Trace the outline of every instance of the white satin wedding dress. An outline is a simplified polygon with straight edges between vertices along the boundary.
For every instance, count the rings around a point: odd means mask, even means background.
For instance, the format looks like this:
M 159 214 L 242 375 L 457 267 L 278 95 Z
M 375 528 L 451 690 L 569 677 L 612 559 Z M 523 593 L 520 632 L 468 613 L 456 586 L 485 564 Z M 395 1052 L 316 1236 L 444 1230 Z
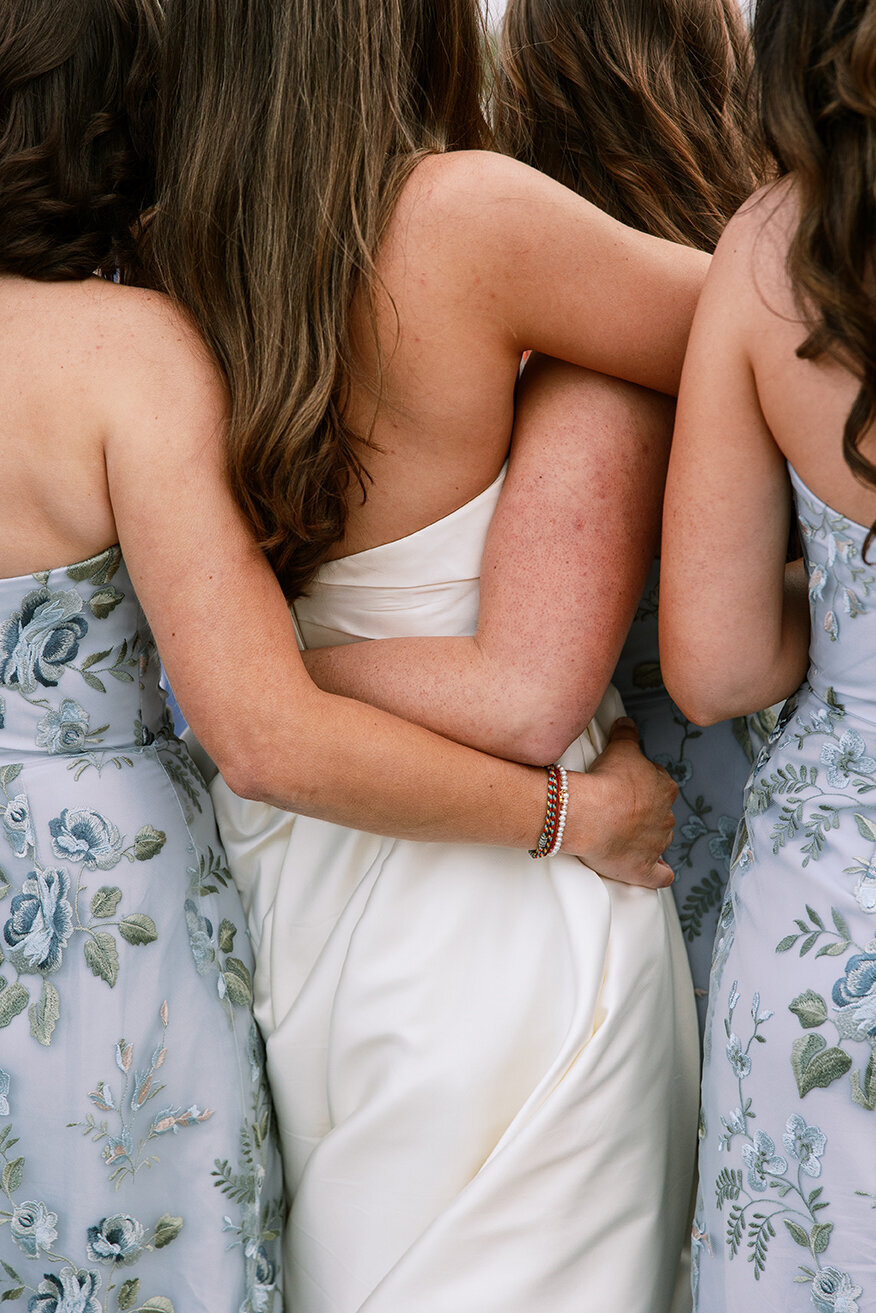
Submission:
M 525 852 L 384 839 L 241 800 L 218 778 L 212 790 L 223 839 L 246 906 L 257 958 L 255 1011 L 264 1032 L 283 1148 L 290 1212 L 285 1242 L 287 1313 L 664 1313 L 669 1307 L 688 1213 L 695 1142 L 698 1069 L 697 1031 L 688 965 L 671 896 L 604 881 L 569 855 L 534 863 Z M 309 597 L 295 604 L 296 619 L 308 647 L 395 635 L 473 633 L 476 624 L 479 565 L 501 478 L 472 502 L 418 534 L 326 565 Z M 605 731 L 622 707 L 610 689 L 596 719 L 562 759 L 570 768 L 585 769 L 605 743 Z

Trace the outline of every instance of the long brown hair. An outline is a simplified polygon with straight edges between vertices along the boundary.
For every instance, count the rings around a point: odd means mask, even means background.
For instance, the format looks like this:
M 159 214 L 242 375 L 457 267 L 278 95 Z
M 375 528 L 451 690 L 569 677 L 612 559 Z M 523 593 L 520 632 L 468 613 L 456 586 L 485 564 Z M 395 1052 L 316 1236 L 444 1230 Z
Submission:
M 138 220 L 154 198 L 154 118 L 162 18 L 160 0 L 1 0 L 0 5 L 0 271 L 36 279 L 57 280 L 87 279 L 98 269 L 134 277 L 138 264 Z
M 486 145 L 489 131 L 482 110 L 484 32 L 476 0 L 166 0 L 167 30 L 159 143 L 159 206 L 150 233 L 156 274 L 162 285 L 190 311 L 227 378 L 232 399 L 227 458 L 231 484 L 290 598 L 300 593 L 345 529 L 347 496 L 367 479 L 361 459 L 363 435 L 351 432 L 344 419 L 345 385 L 352 375 L 351 306 L 356 291 L 374 292 L 376 251 L 404 181 L 423 153 Z
M 850 369 L 861 385 L 843 430 L 843 456 L 859 480 L 876 488 L 876 465 L 861 452 L 861 442 L 876 416 L 876 300 L 873 283 L 876 248 L 876 4 L 871 0 L 758 0 L 754 29 L 759 105 L 763 131 L 783 175 L 793 173 L 799 206 L 799 221 L 789 249 L 788 267 L 799 308 L 807 322 L 808 336 L 797 352 L 804 360 L 830 355 Z M 866 543 L 868 547 L 876 531 L 875 523 Z
M 713 249 L 728 219 L 758 185 L 760 165 L 753 152 L 746 105 L 751 63 L 750 45 L 737 0 L 509 0 L 502 33 L 497 98 L 499 145 L 507 152 L 549 174 L 625 223 L 655 235 L 706 250 Z

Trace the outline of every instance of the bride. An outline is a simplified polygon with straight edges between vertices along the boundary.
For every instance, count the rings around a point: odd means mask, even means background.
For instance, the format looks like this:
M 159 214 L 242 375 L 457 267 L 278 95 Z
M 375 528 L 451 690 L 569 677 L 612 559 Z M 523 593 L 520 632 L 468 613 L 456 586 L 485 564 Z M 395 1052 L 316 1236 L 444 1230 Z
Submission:
M 291 600 L 303 645 L 329 648 L 364 639 L 446 634 L 477 674 L 478 576 L 508 448 L 519 359 L 528 347 L 665 392 L 674 391 L 706 258 L 625 228 L 537 172 L 490 153 L 481 107 L 480 29 L 475 0 L 368 0 L 177 1 L 169 6 L 160 206 L 151 235 L 164 285 L 188 307 L 228 377 L 232 400 L 227 459 L 233 485 Z M 546 861 L 515 851 L 384 838 L 240 800 L 220 779 L 213 794 L 257 950 L 256 1007 L 266 1040 L 292 1208 L 285 1243 L 290 1308 L 297 1313 L 509 1313 L 595 1309 L 655 1313 L 668 1307 L 688 1208 L 696 1106 L 697 1032 L 684 949 L 663 868 L 643 869 L 639 888 L 602 878 L 563 852 L 557 816 L 545 826 Z M 514 676 L 536 692 L 536 713 L 500 733 L 508 705 L 495 675 L 482 678 L 457 738 L 544 764 L 580 730 L 562 761 L 580 770 L 593 763 L 620 704 L 605 684 L 643 580 L 664 452 L 665 403 L 558 365 L 532 384 L 533 425 L 579 391 L 579 429 L 560 418 L 555 441 L 557 499 L 538 501 L 541 480 L 525 441 L 502 514 L 520 502 L 546 529 L 542 542 L 512 545 L 510 577 L 521 580 Z M 623 424 L 638 435 L 641 463 L 626 465 Z M 332 654 L 313 658 L 315 674 L 330 685 Z M 604 615 L 581 604 L 604 592 Z

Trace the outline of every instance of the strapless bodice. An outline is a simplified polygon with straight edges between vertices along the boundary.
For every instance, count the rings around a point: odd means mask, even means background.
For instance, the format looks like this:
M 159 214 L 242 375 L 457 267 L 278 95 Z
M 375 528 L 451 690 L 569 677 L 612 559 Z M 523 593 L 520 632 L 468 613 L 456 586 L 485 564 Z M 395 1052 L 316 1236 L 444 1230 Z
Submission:
M 481 494 L 445 517 L 403 538 L 328 563 L 319 570 L 308 596 L 297 600 L 292 611 L 305 647 L 314 648 L 374 638 L 473 634 L 477 626 L 481 561 L 489 527 L 505 477 L 505 468 Z
M 143 747 L 160 732 L 165 720 L 165 699 L 159 687 L 160 668 L 152 635 L 133 588 L 119 548 L 115 546 L 86 561 L 25 576 L 0 580 L 0 762 L 45 754 L 75 755 Z

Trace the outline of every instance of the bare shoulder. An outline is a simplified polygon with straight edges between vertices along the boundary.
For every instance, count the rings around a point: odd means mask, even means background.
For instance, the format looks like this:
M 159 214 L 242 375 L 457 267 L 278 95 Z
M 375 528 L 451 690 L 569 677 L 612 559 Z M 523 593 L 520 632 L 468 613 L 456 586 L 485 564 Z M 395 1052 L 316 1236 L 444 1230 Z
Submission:
M 759 189 L 747 200 L 730 220 L 716 248 L 709 278 L 713 282 L 729 279 L 749 284 L 759 299 L 766 292 L 770 298 L 787 291 L 788 283 L 786 269 L 788 248 L 800 214 L 797 193 L 792 179 L 786 178 Z
M 519 229 L 530 207 L 539 203 L 560 203 L 574 196 L 566 188 L 526 165 L 496 152 L 470 150 L 428 155 L 413 170 L 400 198 L 397 213 L 403 224 L 412 217 L 467 239 L 474 229 L 481 234 L 510 224 Z M 587 205 L 575 196 L 574 201 L 581 206 Z

